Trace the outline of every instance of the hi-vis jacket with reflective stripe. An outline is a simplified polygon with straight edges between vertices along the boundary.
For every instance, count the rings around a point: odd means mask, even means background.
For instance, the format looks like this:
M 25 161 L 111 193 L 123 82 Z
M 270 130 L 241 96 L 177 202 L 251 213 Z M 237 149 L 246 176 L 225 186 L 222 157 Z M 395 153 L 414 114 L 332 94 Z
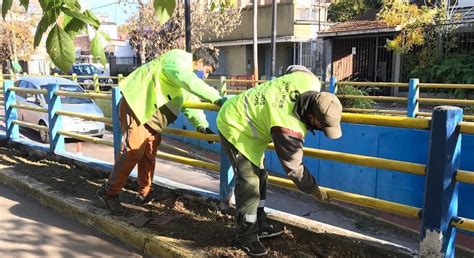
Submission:
M 137 69 L 123 80 L 119 85 L 123 95 L 140 123 L 146 123 L 158 108 L 166 104 L 176 116 L 182 108 L 184 89 L 200 98 L 214 102 L 221 98 L 217 90 L 209 86 L 193 72 L 192 59 L 192 54 L 186 52 L 182 50 L 171 50 L 160 57 L 151 61 Z M 193 110 L 188 110 L 188 115 L 193 116 Z M 196 114 L 202 114 L 201 111 Z
M 321 85 L 318 79 L 314 75 L 303 72 L 294 72 L 257 86 L 241 94 L 226 101 L 219 113 L 217 119 L 217 125 L 220 133 L 242 153 L 247 158 L 258 167 L 268 144 L 272 141 L 271 127 L 280 127 L 287 128 L 304 136 L 306 135 L 307 129 L 306 125 L 295 116 L 293 112 L 295 102 L 299 95 L 307 91 L 320 91 Z

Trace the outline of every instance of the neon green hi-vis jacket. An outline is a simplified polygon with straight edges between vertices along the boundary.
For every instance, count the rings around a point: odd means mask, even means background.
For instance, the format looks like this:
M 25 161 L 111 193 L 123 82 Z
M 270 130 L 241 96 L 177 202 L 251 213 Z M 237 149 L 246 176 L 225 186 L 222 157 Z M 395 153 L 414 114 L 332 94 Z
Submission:
M 203 111 L 184 109 L 182 107 L 184 100 L 196 102 L 200 99 L 208 100 L 214 102 L 221 98 L 217 90 L 208 85 L 193 72 L 192 59 L 192 54 L 188 53 L 183 50 L 171 50 L 160 57 L 151 61 L 137 69 L 123 80 L 119 85 L 123 96 L 129 105 L 141 125 L 150 120 L 157 109 L 165 104 L 177 117 L 181 109 L 195 127 L 202 126 L 207 127 L 208 125 Z

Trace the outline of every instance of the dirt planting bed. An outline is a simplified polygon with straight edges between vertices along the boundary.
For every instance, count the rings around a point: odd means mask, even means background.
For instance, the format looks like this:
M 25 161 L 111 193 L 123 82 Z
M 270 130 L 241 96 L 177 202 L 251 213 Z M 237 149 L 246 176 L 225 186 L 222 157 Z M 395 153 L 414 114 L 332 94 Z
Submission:
M 151 230 L 157 235 L 192 242 L 192 247 L 203 250 L 212 256 L 243 256 L 244 252 L 233 246 L 234 226 L 234 219 L 230 210 L 226 210 L 218 201 L 198 196 L 188 192 L 171 190 L 155 186 L 159 200 L 142 207 L 132 205 L 136 192 L 137 185 L 131 179 L 120 196 L 120 200 L 124 205 L 127 213 L 123 216 L 114 216 L 114 218 Z M 93 169 L 85 168 L 55 157 L 45 157 L 23 148 L 17 149 L 0 142 L 0 169 L 12 169 L 16 173 L 30 177 L 48 186 L 50 190 L 59 191 L 63 194 L 103 209 L 103 204 L 95 197 L 95 192 L 106 180 L 107 174 Z M 286 226 L 285 234 L 281 237 L 261 241 L 269 249 L 268 256 L 356 257 L 392 257 L 401 255 L 392 252 L 386 251 L 352 240 L 323 233 L 319 234 L 290 226 Z

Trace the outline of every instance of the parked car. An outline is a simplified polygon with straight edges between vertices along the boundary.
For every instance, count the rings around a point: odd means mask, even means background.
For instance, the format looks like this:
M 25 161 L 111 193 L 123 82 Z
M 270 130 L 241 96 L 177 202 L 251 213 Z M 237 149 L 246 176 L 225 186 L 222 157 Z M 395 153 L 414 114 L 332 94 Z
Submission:
M 73 65 L 70 70 L 69 69 L 68 75 L 72 75 L 74 73 L 79 76 L 78 77 L 77 79 L 78 83 L 87 83 L 87 85 L 83 85 L 85 89 L 93 89 L 93 75 L 96 74 L 100 76 L 100 75 L 104 73 L 105 72 L 98 69 L 98 68 L 93 65 L 89 64 L 73 64 Z M 99 89 L 103 91 L 106 91 L 111 89 L 111 85 L 102 85 L 105 84 L 112 84 L 114 83 L 112 79 L 108 78 L 99 78 Z M 86 76 L 90 76 L 91 77 L 86 77 Z
M 16 87 L 31 89 L 46 89 L 48 84 L 53 83 L 58 83 L 60 90 L 72 92 L 84 92 L 83 88 L 75 82 L 67 79 L 56 77 L 22 77 L 14 83 Z M 89 121 L 79 118 L 62 116 L 62 126 L 64 130 L 86 135 L 98 137 L 102 137 L 105 131 L 105 124 L 101 122 Z M 103 112 L 92 99 L 75 97 L 61 96 L 61 110 L 89 114 L 87 115 L 103 116 Z M 17 104 L 44 108 L 47 109 L 48 105 L 46 99 L 46 95 L 42 94 L 37 94 L 17 92 L 16 97 Z M 19 120 L 39 125 L 49 126 L 47 113 L 40 112 L 22 109 L 17 109 Z M 48 143 L 50 139 L 47 131 L 40 130 L 39 135 L 42 143 Z

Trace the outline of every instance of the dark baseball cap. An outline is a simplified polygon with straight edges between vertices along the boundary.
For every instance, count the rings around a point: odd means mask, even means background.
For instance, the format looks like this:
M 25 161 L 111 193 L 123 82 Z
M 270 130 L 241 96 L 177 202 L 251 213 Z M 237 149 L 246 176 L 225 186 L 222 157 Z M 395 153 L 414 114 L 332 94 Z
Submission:
M 315 96 L 315 100 L 313 108 L 313 113 L 319 121 L 321 125 L 321 129 L 328 138 L 334 139 L 339 139 L 342 135 L 341 124 L 342 110 L 342 106 L 338 98 L 334 95 L 330 93 L 326 92 L 321 92 Z

